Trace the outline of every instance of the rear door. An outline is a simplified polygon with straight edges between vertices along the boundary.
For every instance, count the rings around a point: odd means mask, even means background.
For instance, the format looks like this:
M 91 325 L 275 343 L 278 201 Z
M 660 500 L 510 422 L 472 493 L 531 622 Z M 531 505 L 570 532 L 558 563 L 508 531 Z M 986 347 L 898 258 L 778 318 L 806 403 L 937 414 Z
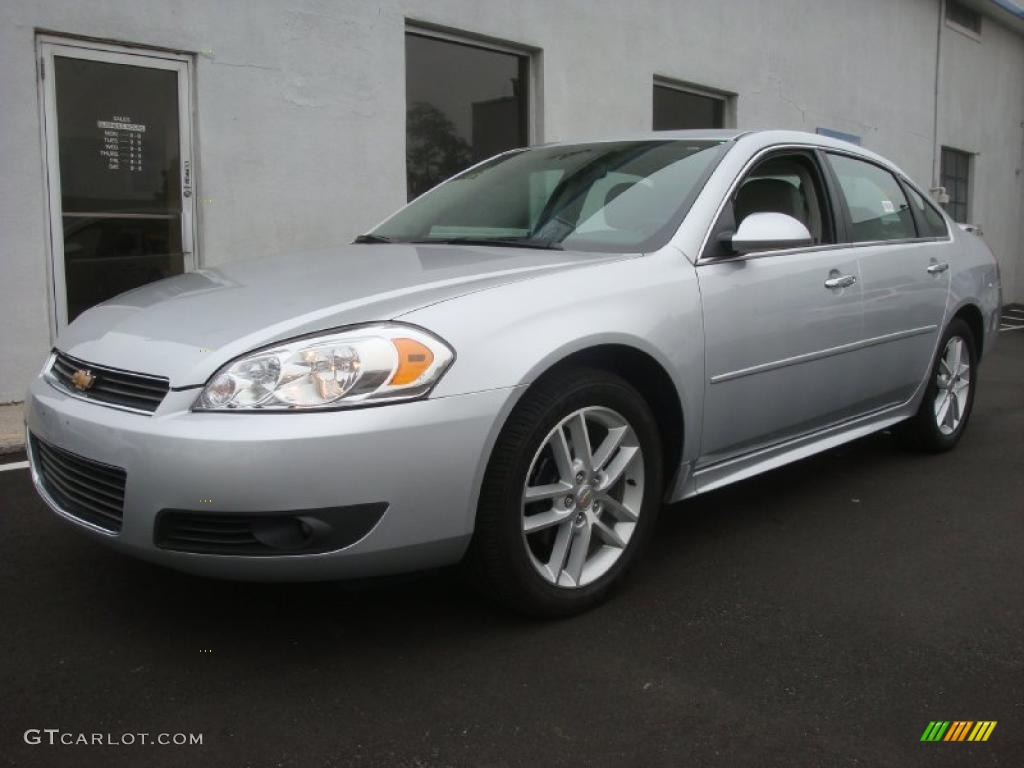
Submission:
M 705 466 L 841 421 L 858 412 L 858 364 L 854 351 L 862 337 L 862 307 L 858 260 L 854 250 L 836 244 L 841 238 L 818 156 L 813 151 L 783 150 L 765 155 L 740 181 L 727 200 L 697 266 L 705 326 L 707 380 L 700 465 Z M 786 213 L 804 221 L 815 240 L 813 246 L 735 256 L 725 252 L 717 244 L 717 235 L 735 229 L 743 216 L 762 211 Z M 825 285 L 828 280 L 842 283 L 838 288 Z
M 860 157 L 829 152 L 826 159 L 841 193 L 841 204 L 846 220 L 848 236 L 857 254 L 864 306 L 864 343 L 859 356 L 862 367 L 860 377 L 864 410 L 871 410 L 907 401 L 927 375 L 942 326 L 949 287 L 948 235 L 943 217 L 915 191 L 887 169 Z

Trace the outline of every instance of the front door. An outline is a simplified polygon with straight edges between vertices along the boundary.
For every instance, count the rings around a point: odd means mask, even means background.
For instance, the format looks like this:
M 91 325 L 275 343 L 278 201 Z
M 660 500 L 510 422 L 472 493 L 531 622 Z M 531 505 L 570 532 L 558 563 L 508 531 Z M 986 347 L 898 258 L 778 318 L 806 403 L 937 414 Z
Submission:
M 842 421 L 858 413 L 859 364 L 853 351 L 863 336 L 862 297 L 857 255 L 849 248 L 837 247 L 837 223 L 817 158 L 813 152 L 784 152 L 767 156 L 748 173 L 727 202 L 697 268 L 704 318 L 706 383 L 700 466 L 706 466 Z M 812 246 L 783 251 L 735 256 L 722 251 L 716 240 L 717 233 L 734 231 L 745 216 L 760 212 L 782 213 L 796 218 L 806 225 L 814 241 Z
M 858 413 L 859 362 L 849 348 L 860 340 L 862 332 L 862 309 L 857 258 L 847 248 L 782 254 L 746 260 L 730 260 L 698 266 L 705 327 L 707 381 L 701 446 L 702 464 L 712 463 L 836 423 Z M 859 280 L 848 287 L 825 288 L 826 279 L 852 276 Z
M 58 331 L 88 308 L 132 288 L 194 268 L 192 172 L 188 59 L 180 56 L 41 39 L 40 52 L 49 200 L 54 316 Z

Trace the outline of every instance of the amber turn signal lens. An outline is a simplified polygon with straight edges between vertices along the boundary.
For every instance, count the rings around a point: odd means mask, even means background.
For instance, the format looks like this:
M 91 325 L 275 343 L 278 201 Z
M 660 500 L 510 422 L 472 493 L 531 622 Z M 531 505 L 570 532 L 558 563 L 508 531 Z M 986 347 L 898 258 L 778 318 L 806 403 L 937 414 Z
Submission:
M 434 355 L 428 347 L 416 341 L 406 338 L 394 338 L 392 342 L 398 352 L 399 360 L 397 369 L 389 384 L 393 386 L 399 386 L 414 383 L 430 367 L 434 360 Z

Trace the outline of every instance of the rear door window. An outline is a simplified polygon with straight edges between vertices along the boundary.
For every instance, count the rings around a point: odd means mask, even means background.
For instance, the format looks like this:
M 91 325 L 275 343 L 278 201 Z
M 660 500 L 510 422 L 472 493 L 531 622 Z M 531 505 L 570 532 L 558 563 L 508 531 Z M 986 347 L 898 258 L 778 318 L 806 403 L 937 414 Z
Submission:
M 836 175 L 849 212 L 851 223 L 851 241 L 856 242 L 868 242 L 916 238 L 917 233 L 908 202 L 896 178 L 889 172 L 874 164 L 841 155 L 829 153 L 828 159 Z

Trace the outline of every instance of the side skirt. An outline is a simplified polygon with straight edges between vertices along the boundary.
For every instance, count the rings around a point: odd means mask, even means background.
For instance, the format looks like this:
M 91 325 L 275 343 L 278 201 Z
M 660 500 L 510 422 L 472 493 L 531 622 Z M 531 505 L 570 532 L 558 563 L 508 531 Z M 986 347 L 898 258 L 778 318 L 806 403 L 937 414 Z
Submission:
M 884 429 L 913 416 L 916 410 L 917 396 L 909 402 L 893 406 L 808 434 L 736 457 L 698 468 L 692 472 L 681 472 L 668 501 L 677 501 L 725 486 L 836 447 Z

